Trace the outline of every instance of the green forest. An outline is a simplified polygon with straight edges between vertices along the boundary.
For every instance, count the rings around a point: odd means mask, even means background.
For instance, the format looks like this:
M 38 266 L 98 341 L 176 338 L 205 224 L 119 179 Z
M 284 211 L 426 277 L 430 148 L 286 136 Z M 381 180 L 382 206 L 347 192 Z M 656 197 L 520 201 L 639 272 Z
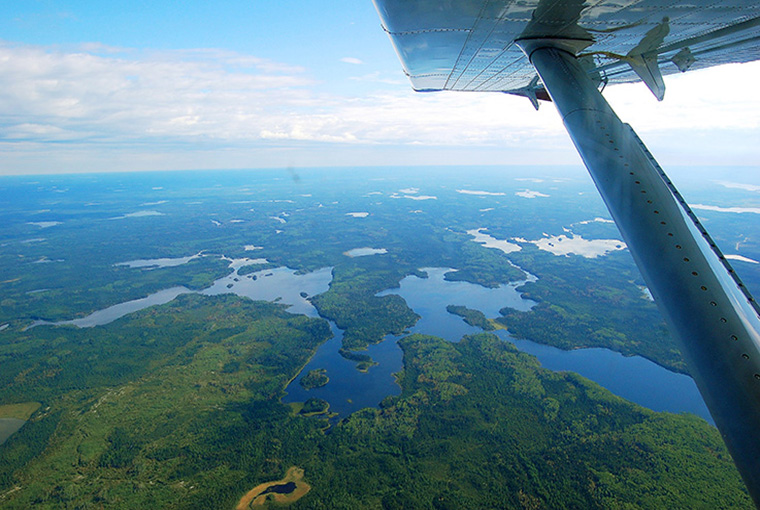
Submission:
M 153 175 L 131 180 L 118 176 L 66 176 L 37 181 L 1 180 L 0 194 L 0 419 L 29 420 L 0 445 L 0 509 L 233 508 L 253 487 L 284 479 L 295 467 L 311 489 L 290 506 L 295 509 L 359 509 L 753 508 L 717 430 L 696 416 L 653 412 L 624 400 L 576 374 L 547 371 L 534 358 L 486 331 L 455 342 L 409 332 L 425 313 L 391 292 L 410 274 L 426 279 L 425 267 L 449 268 L 444 278 L 494 288 L 510 283 L 535 304 L 528 312 L 503 307 L 496 318 L 452 300 L 447 310 L 479 329 L 506 328 L 513 336 L 566 349 L 601 346 L 628 355 L 641 355 L 673 371 L 688 372 L 627 250 L 596 257 L 559 256 L 539 248 L 530 241 L 571 231 L 588 239 L 620 239 L 601 204 L 589 182 L 562 174 L 557 178 L 493 169 L 480 173 L 459 169 L 409 172 L 380 169 L 359 179 L 344 170 L 304 172 L 298 180 L 284 172 Z M 285 390 L 332 334 L 329 319 L 344 332 L 340 354 L 371 378 L 378 364 L 363 350 L 391 335 L 402 336 L 403 368 L 396 376 L 401 394 L 347 416 L 338 415 L 317 394 L 335 375 L 317 370 L 299 380 L 312 390 L 305 402 L 282 403 Z M 167 304 L 144 309 L 102 326 L 83 328 L 33 324 L 74 319 L 173 286 L 199 291 L 232 272 L 231 260 L 257 259 L 237 272 L 242 281 L 260 270 L 287 267 L 301 275 L 327 267 L 332 275 L 328 290 L 299 296 L 314 307 L 312 317 L 288 312 L 288 305 L 228 295 L 183 294 Z M 737 230 L 738 219 L 709 216 L 718 244 L 747 246 L 745 254 L 760 259 L 760 247 Z M 473 242 L 472 229 L 521 246 L 508 254 Z M 128 261 L 196 256 L 187 263 L 129 267 Z M 529 200 L 515 195 L 529 184 L 546 196 Z M 379 250 L 375 256 L 353 257 L 346 253 L 363 246 Z M 760 283 L 757 270 L 741 273 L 750 288 Z M 405 191 L 411 188 L 424 190 L 426 198 Z
M 751 504 L 717 431 L 696 417 L 655 413 L 624 401 L 579 376 L 543 370 L 535 359 L 487 333 L 464 338 L 459 344 L 417 334 L 403 338 L 404 370 L 399 376 L 403 394 L 385 399 L 379 409 L 367 409 L 333 424 L 312 414 L 325 412 L 325 402 L 309 401 L 299 414 L 279 401 L 285 386 L 330 333 L 326 321 L 288 314 L 281 306 L 229 296 L 209 297 L 185 294 L 170 304 L 140 312 L 110 325 L 83 330 L 67 327 L 36 327 L 3 350 L 5 396 L 43 403 L 28 424 L 0 447 L 0 505 L 4 508 L 232 508 L 243 494 L 260 483 L 280 479 L 291 465 L 303 468 L 311 491 L 292 506 L 296 508 L 622 508 L 751 508 Z

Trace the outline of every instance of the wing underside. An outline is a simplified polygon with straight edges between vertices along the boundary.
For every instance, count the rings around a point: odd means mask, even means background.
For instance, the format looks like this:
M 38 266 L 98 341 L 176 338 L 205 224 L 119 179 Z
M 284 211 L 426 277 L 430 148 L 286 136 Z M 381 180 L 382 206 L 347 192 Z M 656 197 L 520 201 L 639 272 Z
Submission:
M 663 75 L 731 63 L 748 62 L 760 58 L 760 2 L 743 0 L 682 2 L 669 0 L 538 1 L 532 0 L 375 0 L 384 27 L 392 41 L 415 90 L 422 91 L 452 90 L 467 91 L 518 91 L 530 85 L 536 74 L 528 59 L 515 43 L 524 33 L 529 24 L 551 27 L 555 33 L 589 42 L 582 52 L 584 66 L 596 81 L 615 84 L 642 79 L 631 64 L 635 56 L 642 55 L 655 60 Z

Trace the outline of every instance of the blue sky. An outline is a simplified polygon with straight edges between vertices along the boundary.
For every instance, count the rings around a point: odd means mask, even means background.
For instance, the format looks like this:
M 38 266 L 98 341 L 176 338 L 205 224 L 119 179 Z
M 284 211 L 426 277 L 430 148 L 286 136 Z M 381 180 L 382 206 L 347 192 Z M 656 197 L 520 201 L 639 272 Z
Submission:
M 419 94 L 412 92 L 370 0 L 281 0 L 149 2 L 137 1 L 54 1 L 26 0 L 0 3 L 0 174 L 228 168 L 445 164 L 581 164 L 551 104 L 545 104 L 537 114 L 526 100 L 498 94 Z M 746 64 L 668 77 L 666 100 L 658 104 L 642 84 L 611 87 L 605 94 L 623 119 L 631 123 L 665 165 L 756 165 L 760 160 L 760 99 L 750 93 L 760 77 L 760 64 Z

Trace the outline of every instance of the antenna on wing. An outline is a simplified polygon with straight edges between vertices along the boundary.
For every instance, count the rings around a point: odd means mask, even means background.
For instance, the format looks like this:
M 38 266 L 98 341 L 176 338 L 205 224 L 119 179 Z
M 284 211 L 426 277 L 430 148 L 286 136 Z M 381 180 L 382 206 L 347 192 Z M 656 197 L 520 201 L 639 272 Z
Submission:
M 543 86 L 539 86 L 539 78 L 537 74 L 527 86 L 507 92 L 509 94 L 528 98 L 537 112 L 540 106 L 539 101 L 538 93 L 543 92 L 543 96 L 548 96 L 548 95 L 543 88 Z M 543 101 L 544 97 L 541 98 Z

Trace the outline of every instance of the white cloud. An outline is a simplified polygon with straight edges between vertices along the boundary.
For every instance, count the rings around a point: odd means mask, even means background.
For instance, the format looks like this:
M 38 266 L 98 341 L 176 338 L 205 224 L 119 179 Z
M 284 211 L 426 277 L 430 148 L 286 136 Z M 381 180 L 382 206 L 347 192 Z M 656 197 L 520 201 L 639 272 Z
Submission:
M 40 47 L 0 45 L 0 140 L 29 141 L 130 141 L 171 137 L 182 139 L 193 138 L 214 138 L 228 140 L 245 136 L 236 131 L 250 127 L 265 118 L 263 104 L 293 105 L 308 101 L 304 88 L 312 83 L 298 69 L 234 53 L 208 50 L 162 52 L 145 54 L 132 52 L 104 55 L 83 51 L 69 53 Z M 271 120 L 282 114 L 268 106 L 267 118 Z
M 403 81 L 403 75 L 399 79 L 398 75 L 387 76 L 383 75 L 378 71 L 369 73 L 359 76 L 352 76 L 348 79 L 358 82 L 374 83 L 378 84 L 397 85 L 406 86 L 409 84 Z
M 760 214 L 760 208 L 752 207 L 725 207 L 715 206 L 700 204 L 694 204 L 690 206 L 692 209 L 712 211 L 718 212 L 739 213 L 751 213 Z
M 592 220 L 586 220 L 578 222 L 577 224 L 582 225 L 584 225 L 592 223 L 605 223 L 614 224 L 613 220 L 606 219 L 606 218 L 597 217 Z
M 364 63 L 363 61 L 357 58 L 353 57 L 344 57 L 340 59 L 341 61 L 342 62 L 355 65 L 360 65 Z
M 529 199 L 533 199 L 539 197 L 549 197 L 549 195 L 536 191 L 526 189 L 526 190 L 516 192 L 515 195 L 521 197 Z
M 499 94 L 438 93 L 420 94 L 412 92 L 408 84 L 384 84 L 357 98 L 326 91 L 305 69 L 234 52 L 209 49 L 149 51 L 90 44 L 71 49 L 0 43 L 0 149 L 4 162 L 1 173 L 13 168 L 47 169 L 52 161 L 62 168 L 88 168 L 121 170 L 167 168 L 243 167 L 277 165 L 434 164 L 579 163 L 554 107 L 547 103 L 536 113 L 525 99 Z M 760 64 L 749 64 L 666 77 L 668 92 L 664 103 L 657 103 L 642 84 L 614 86 L 604 92 L 623 119 L 633 124 L 663 163 L 697 163 L 724 162 L 731 165 L 758 161 L 758 149 L 750 141 L 760 135 L 760 98 L 746 93 L 740 101 L 725 92 L 725 83 L 746 83 L 760 77 Z M 344 62 L 361 63 L 360 59 L 345 57 Z
M 760 62 L 746 64 L 734 64 L 665 76 L 666 94 L 663 102 L 658 102 L 647 88 L 640 83 L 617 85 L 605 90 L 605 96 L 621 118 L 630 123 L 639 132 L 658 132 L 681 129 L 692 131 L 702 129 L 712 130 L 729 128 L 736 129 L 755 130 L 759 128 L 760 97 L 755 94 L 743 94 L 740 100 L 726 89 L 726 83 L 757 83 L 760 79 Z
M 732 182 L 730 181 L 714 181 L 718 184 L 730 189 L 740 189 L 755 192 L 760 191 L 760 186 L 748 184 Z
M 456 193 L 472 195 L 487 196 L 503 196 L 506 194 L 502 192 L 496 192 L 478 191 L 459 189 Z
M 530 115 L 520 119 L 523 108 L 512 108 L 513 99 L 499 94 L 416 94 L 405 86 L 387 88 L 390 92 L 353 98 L 322 94 L 313 91 L 314 82 L 302 69 L 232 52 L 211 50 L 185 50 L 152 52 L 112 49 L 104 52 L 92 45 L 68 52 L 53 48 L 0 44 L 0 141 L 24 143 L 59 141 L 86 143 L 185 142 L 315 141 L 337 143 L 450 145 L 519 143 L 526 138 L 544 138 L 547 132 L 562 133 L 556 115 Z M 504 110 L 512 110 L 515 115 L 504 117 Z
M 741 261 L 750 263 L 755 264 L 760 264 L 760 262 L 757 261 L 753 259 L 736 254 L 726 254 L 725 257 L 727 259 Z

